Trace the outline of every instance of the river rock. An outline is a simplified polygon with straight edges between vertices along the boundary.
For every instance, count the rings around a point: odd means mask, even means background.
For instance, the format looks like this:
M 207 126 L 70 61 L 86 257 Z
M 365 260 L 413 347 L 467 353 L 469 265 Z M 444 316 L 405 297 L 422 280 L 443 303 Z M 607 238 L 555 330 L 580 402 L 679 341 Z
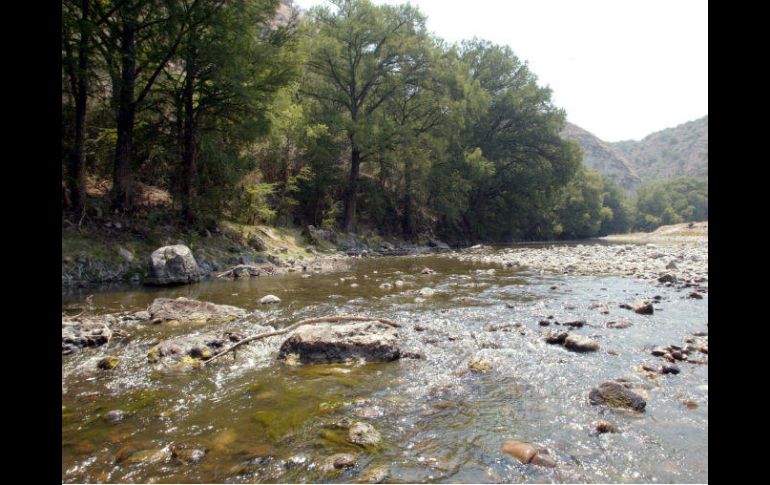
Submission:
M 99 361 L 97 364 L 97 368 L 104 370 L 109 370 L 113 369 L 117 366 L 119 362 L 119 358 L 115 356 L 107 356 Z
M 595 428 L 597 432 L 601 434 L 606 433 L 614 433 L 618 432 L 617 426 L 607 421 L 597 421 L 595 424 Z
M 198 361 L 208 359 L 223 348 L 227 340 L 225 336 L 217 334 L 202 334 L 198 335 L 186 335 L 162 341 L 150 349 L 147 355 L 149 363 L 161 363 L 167 365 L 183 362 L 193 365 Z
M 213 320 L 232 320 L 238 317 L 244 317 L 249 313 L 244 309 L 227 305 L 220 305 L 208 302 L 190 299 L 183 297 L 179 297 L 175 299 L 165 298 L 156 298 L 148 310 L 153 321 L 165 321 L 174 320 L 184 322 L 189 322 L 193 321 L 202 323 Z
M 532 459 L 537 453 L 537 449 L 532 445 L 528 443 L 515 440 L 505 440 L 501 446 L 501 451 L 512 456 L 524 464 L 530 463 Z
M 429 239 L 428 244 L 429 247 L 435 248 L 439 250 L 449 250 L 451 249 L 449 245 L 439 240 L 433 239 Z
M 580 328 L 586 325 L 587 322 L 583 320 L 577 320 L 579 321 L 574 321 L 566 322 L 562 323 L 562 325 L 571 327 L 576 328 Z
M 657 279 L 661 283 L 675 283 L 678 281 L 677 280 L 673 275 L 669 274 L 664 274 Z
M 72 321 L 62 320 L 62 354 L 64 355 L 73 353 L 84 347 L 96 347 L 106 344 L 109 340 L 111 332 L 106 323 L 95 320 L 77 321 Z
M 426 297 L 432 296 L 435 294 L 435 290 L 431 288 L 426 287 L 421 289 L 418 292 L 419 295 Z
M 123 421 L 127 417 L 127 413 L 125 411 L 117 409 L 118 410 L 112 410 L 107 413 L 104 417 L 105 420 L 111 423 L 117 423 Z
M 367 423 L 357 422 L 352 425 L 349 429 L 348 436 L 348 440 L 352 443 L 362 445 L 375 445 L 381 441 L 381 435 L 374 427 Z
M 421 274 L 426 275 L 427 275 L 435 274 L 435 271 L 427 267 L 426 267 L 422 269 Z
M 636 305 L 632 307 L 632 308 L 635 313 L 646 315 L 650 315 L 654 313 L 654 309 L 652 304 L 648 302 L 644 302 Z
M 589 400 L 592 405 L 605 405 L 618 408 L 629 408 L 639 412 L 644 411 L 646 405 L 646 401 L 641 396 L 617 383 L 609 381 L 601 384 L 589 392 Z
M 549 332 L 545 337 L 545 342 L 549 344 L 564 344 L 564 343 L 569 335 L 567 332 Z
M 595 351 L 599 349 L 599 344 L 587 337 L 576 335 L 568 335 L 564 341 L 565 348 L 578 352 L 588 352 Z
M 663 365 L 659 371 L 663 374 L 678 374 L 681 372 L 679 368 L 675 365 Z
M 606 323 L 606 327 L 608 328 L 621 329 L 627 328 L 632 326 L 632 323 L 623 320 L 620 320 L 616 321 L 611 321 Z
M 387 479 L 390 474 L 390 471 L 388 467 L 381 465 L 370 468 L 365 472 L 361 476 L 359 481 L 362 483 L 380 483 Z
M 171 453 L 173 458 L 184 464 L 193 464 L 200 463 L 208 452 L 204 449 L 190 445 L 176 445 L 171 447 Z
M 329 363 L 342 362 L 362 358 L 368 361 L 391 361 L 401 358 L 397 329 L 387 324 L 374 320 L 359 322 L 326 322 L 301 326 L 294 330 L 291 335 L 281 346 L 278 359 L 286 359 L 290 355 L 296 355 L 300 363 Z
M 556 463 L 550 456 L 547 449 L 533 446 L 532 444 L 516 440 L 505 440 L 501 446 L 501 451 L 515 458 L 524 464 L 533 464 L 548 467 L 555 467 Z
M 191 250 L 187 246 L 179 244 L 180 245 L 164 246 L 154 251 L 151 255 L 147 274 L 144 281 L 147 285 L 160 285 L 187 284 L 199 281 L 200 277 L 200 270 Z
M 276 304 L 282 301 L 281 300 L 281 299 L 274 295 L 267 295 L 263 297 L 259 300 L 260 305 L 261 304 Z
M 321 469 L 326 472 L 338 469 L 350 468 L 355 466 L 357 459 L 356 455 L 349 453 L 337 453 L 325 459 L 321 465 Z
M 668 352 L 667 348 L 659 346 L 652 349 L 651 354 L 654 356 L 662 356 L 668 353 Z
M 490 360 L 478 358 L 474 358 L 469 362 L 468 366 L 470 370 L 474 372 L 483 373 L 487 372 L 492 369 L 492 364 Z

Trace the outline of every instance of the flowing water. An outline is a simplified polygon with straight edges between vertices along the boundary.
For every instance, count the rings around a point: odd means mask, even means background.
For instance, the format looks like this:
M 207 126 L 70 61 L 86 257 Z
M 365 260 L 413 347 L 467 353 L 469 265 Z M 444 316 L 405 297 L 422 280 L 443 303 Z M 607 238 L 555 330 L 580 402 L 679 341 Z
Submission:
M 145 310 L 154 298 L 181 296 L 243 307 L 253 312 L 250 321 L 199 325 L 141 325 L 124 329 L 131 337 L 62 358 L 62 478 L 64 482 L 358 482 L 382 465 L 389 471 L 385 482 L 708 482 L 708 365 L 678 363 L 682 373 L 647 379 L 638 369 L 644 363 L 666 363 L 649 354 L 653 346 L 682 343 L 695 332 L 707 332 L 708 296 L 700 300 L 685 298 L 688 292 L 628 278 L 554 275 L 465 262 L 436 255 L 355 260 L 349 271 L 303 277 L 299 274 L 230 281 L 209 281 L 194 285 L 161 289 L 127 289 L 98 292 L 89 300 L 102 312 Z M 425 357 L 385 363 L 291 366 L 274 361 L 283 336 L 253 343 L 209 366 L 179 373 L 150 367 L 146 351 L 161 339 L 196 332 L 231 329 L 250 336 L 253 325 L 269 321 L 277 328 L 308 317 L 361 313 L 401 322 L 402 349 L 422 353 Z M 647 407 L 643 414 L 625 413 L 591 405 L 586 397 L 593 386 L 622 376 L 646 386 Z M 570 332 L 592 337 L 601 345 L 599 352 L 577 353 L 544 342 L 543 335 L 556 326 L 542 327 L 537 323 L 549 316 L 560 322 L 584 319 L 589 325 Z M 547 447 L 558 464 L 554 469 L 522 464 L 499 450 L 506 438 L 526 441 Z M 371 423 L 384 438 L 380 446 L 364 448 L 348 443 L 338 423 L 344 419 Z M 354 468 L 329 471 L 322 466 L 324 459 L 340 451 L 358 455 Z M 662 296 L 653 316 L 638 315 L 617 305 Z M 185 463 L 170 457 L 173 446 L 207 451 L 200 463 Z M 491 360 L 493 369 L 484 373 L 468 372 L 468 362 L 473 357 Z M 592 423 L 602 418 L 618 425 L 620 433 L 597 434 Z M 120 357 L 120 364 L 112 371 L 97 370 L 96 363 L 108 354 Z M 267 308 L 256 303 L 265 294 L 279 295 L 283 303 Z M 63 295 L 64 308 L 83 302 L 85 294 Z M 110 410 L 123 410 L 127 417 L 116 424 L 104 419 Z M 627 328 L 606 328 L 605 322 L 622 319 L 633 324 Z M 420 301 L 414 291 L 431 286 L 436 292 Z M 405 281 L 406 286 L 380 289 L 382 282 Z M 681 403 L 685 398 L 698 402 L 694 410 Z M 608 316 L 590 306 L 607 304 Z M 426 265 L 437 274 L 420 275 Z

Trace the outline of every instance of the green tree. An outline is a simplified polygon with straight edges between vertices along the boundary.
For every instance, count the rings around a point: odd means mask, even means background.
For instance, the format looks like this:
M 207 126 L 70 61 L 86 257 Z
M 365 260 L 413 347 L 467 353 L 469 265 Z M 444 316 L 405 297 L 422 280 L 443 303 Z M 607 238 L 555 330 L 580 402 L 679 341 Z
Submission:
M 307 66 L 308 80 L 303 91 L 317 100 L 326 110 L 327 126 L 341 126 L 347 136 L 350 149 L 350 164 L 349 177 L 343 198 L 344 204 L 344 230 L 354 230 L 356 217 L 356 200 L 359 186 L 360 166 L 375 153 L 379 144 L 386 143 L 391 134 L 380 133 L 375 122 L 378 112 L 388 100 L 406 85 L 417 85 L 429 63 L 422 49 L 426 44 L 427 34 L 424 17 L 414 8 L 408 5 L 392 6 L 388 5 L 376 6 L 367 0 L 333 0 L 336 11 L 332 12 L 327 8 L 316 8 L 311 11 L 312 50 Z

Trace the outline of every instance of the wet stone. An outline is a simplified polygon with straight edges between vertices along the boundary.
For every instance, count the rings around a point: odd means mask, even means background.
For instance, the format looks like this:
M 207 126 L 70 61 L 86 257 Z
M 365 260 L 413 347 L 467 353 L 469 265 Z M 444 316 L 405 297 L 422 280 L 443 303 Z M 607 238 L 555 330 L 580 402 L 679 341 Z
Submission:
M 552 332 L 545 336 L 545 342 L 549 344 L 563 344 L 568 336 L 568 332 Z
M 109 370 L 113 369 L 117 366 L 119 362 L 119 358 L 115 356 L 109 356 L 100 360 L 97 364 L 97 368 L 104 370 Z
M 590 352 L 595 351 L 599 349 L 599 344 L 587 337 L 575 335 L 568 335 L 564 341 L 564 347 L 570 350 L 577 352 Z
M 606 433 L 617 433 L 618 429 L 616 425 L 607 421 L 597 421 L 595 424 L 595 428 L 597 432 L 601 434 Z
M 661 368 L 660 372 L 663 374 L 678 374 L 682 371 L 675 365 L 663 365 Z
M 110 410 L 104 417 L 105 420 L 111 423 L 117 423 L 123 421 L 127 417 L 127 413 L 122 410 Z
M 281 346 L 278 358 L 284 359 L 293 354 L 298 355 L 299 361 L 304 364 L 313 363 L 327 363 L 344 362 L 350 360 L 363 359 L 367 361 L 392 361 L 401 358 L 401 351 L 398 345 L 399 337 L 396 328 L 378 321 L 365 321 L 363 322 L 353 322 L 321 323 L 313 325 L 303 325 L 294 330 L 291 335 Z
M 365 446 L 378 444 L 381 440 L 381 435 L 374 427 L 367 423 L 359 422 L 355 423 L 349 428 L 348 439 L 351 443 Z
M 628 408 L 637 411 L 643 411 L 646 406 L 646 401 L 638 394 L 615 382 L 604 382 L 589 392 L 589 400 L 591 404 L 598 405 L 605 405 L 615 408 Z

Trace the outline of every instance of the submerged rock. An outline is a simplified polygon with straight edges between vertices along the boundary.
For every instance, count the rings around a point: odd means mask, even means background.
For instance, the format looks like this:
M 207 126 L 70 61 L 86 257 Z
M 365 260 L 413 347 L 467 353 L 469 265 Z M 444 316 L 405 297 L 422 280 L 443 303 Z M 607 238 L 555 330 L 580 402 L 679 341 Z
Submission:
M 177 364 L 180 365 L 188 365 L 192 367 L 199 365 L 200 361 L 208 359 L 222 349 L 229 339 L 224 335 L 209 333 L 210 334 L 190 335 L 182 336 L 166 340 L 159 343 L 150 349 L 147 355 L 149 363 L 161 363 L 167 365 Z
M 545 338 L 545 342 L 549 344 L 564 344 L 569 334 L 566 332 L 549 332 Z
M 380 465 L 370 468 L 360 476 L 359 482 L 364 483 L 380 483 L 387 479 L 390 474 L 390 471 L 388 467 Z
M 191 250 L 186 245 L 181 245 L 164 246 L 154 251 L 151 255 L 147 274 L 144 281 L 146 285 L 161 285 L 184 284 L 193 283 L 199 281 L 200 277 L 200 270 Z
M 328 472 L 337 469 L 350 468 L 355 466 L 357 459 L 356 455 L 349 453 L 337 453 L 325 459 L 321 466 L 322 470 Z
M 470 370 L 475 372 L 482 373 L 489 371 L 492 367 L 491 361 L 484 359 L 478 358 L 474 358 L 469 362 L 468 366 Z
M 104 370 L 109 370 L 113 369 L 117 366 L 119 362 L 119 358 L 115 356 L 107 356 L 99 361 L 97 364 L 97 368 Z
M 618 433 L 618 430 L 617 426 L 607 421 L 597 421 L 595 424 L 595 428 L 597 432 L 601 434 L 606 433 Z
M 274 295 L 267 295 L 263 297 L 259 300 L 260 305 L 261 304 L 276 304 L 281 302 L 281 299 Z
M 604 382 L 589 392 L 589 400 L 591 404 L 598 405 L 605 405 L 617 408 L 629 408 L 638 411 L 644 411 L 647 402 L 639 395 L 616 382 Z
M 236 318 L 245 316 L 249 313 L 244 309 L 227 305 L 220 305 L 209 302 L 196 300 L 183 297 L 179 297 L 175 299 L 165 298 L 156 298 L 148 310 L 153 322 L 174 320 L 184 322 L 197 322 L 202 323 L 214 320 L 232 320 Z
M 318 323 L 313 325 L 303 325 L 294 330 L 291 335 L 281 346 L 278 358 L 285 359 L 292 354 L 297 355 L 300 363 L 328 363 L 343 362 L 362 358 L 368 361 L 392 361 L 400 358 L 399 338 L 396 328 L 384 323 L 374 320 L 359 322 Z
M 644 302 L 646 303 L 641 303 L 636 305 L 631 308 L 636 313 L 646 315 L 650 315 L 654 313 L 654 309 L 652 304 L 648 302 Z
M 381 435 L 374 427 L 367 423 L 357 422 L 350 426 L 348 433 L 348 440 L 352 443 L 362 445 L 377 445 L 381 440 Z
M 599 349 L 599 344 L 587 337 L 575 335 L 570 335 L 565 338 L 564 343 L 564 347 L 570 350 L 578 352 L 588 352 L 595 351 Z
M 106 344 L 110 338 L 111 332 L 106 324 L 98 321 L 66 321 L 62 320 L 62 354 L 66 355 L 75 352 L 84 347 L 96 347 Z
M 515 458 L 524 464 L 534 464 L 547 467 L 555 467 L 556 463 L 549 455 L 549 451 L 544 448 L 536 447 L 530 443 L 514 440 L 505 440 L 501 446 L 501 451 Z

